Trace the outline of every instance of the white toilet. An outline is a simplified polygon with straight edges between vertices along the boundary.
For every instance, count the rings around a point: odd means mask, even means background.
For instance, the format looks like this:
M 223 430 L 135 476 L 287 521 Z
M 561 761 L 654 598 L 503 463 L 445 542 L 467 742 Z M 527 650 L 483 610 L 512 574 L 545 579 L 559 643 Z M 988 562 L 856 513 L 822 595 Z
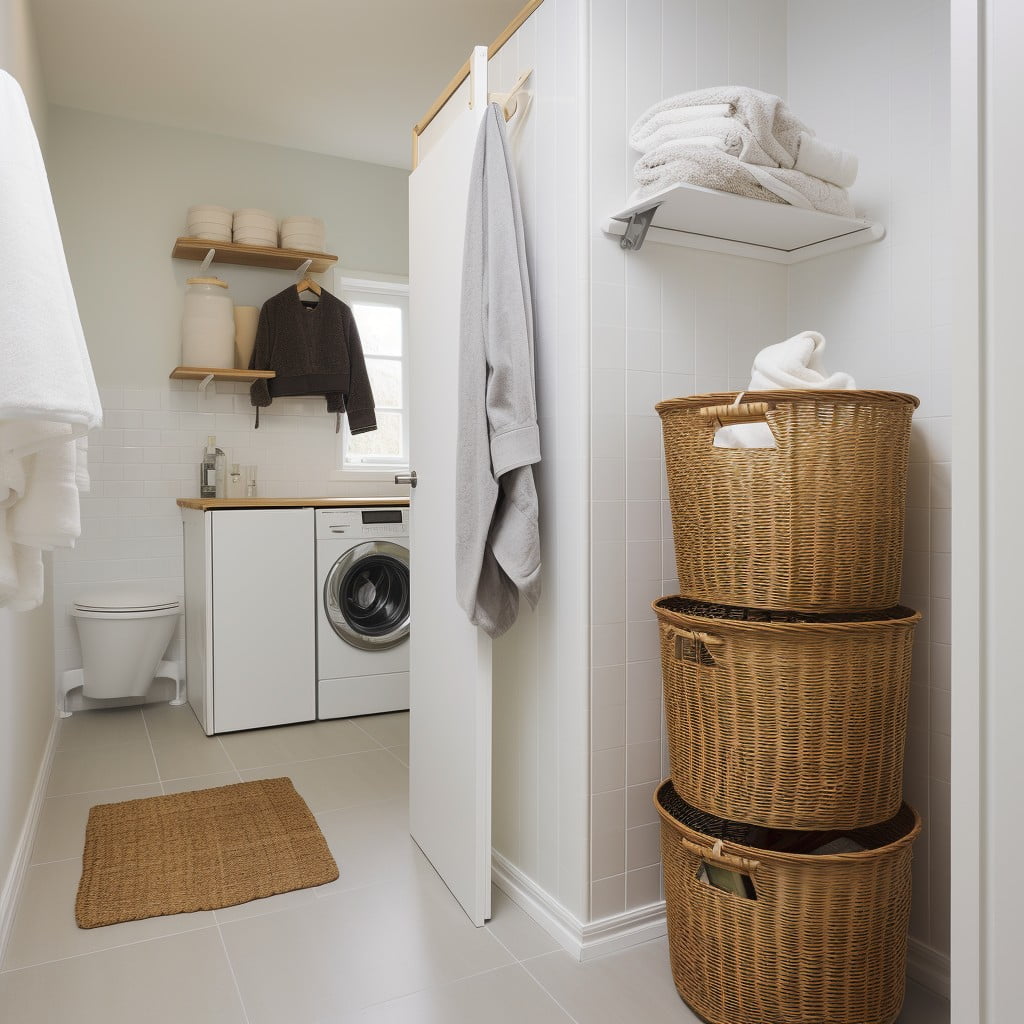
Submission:
M 72 615 L 77 621 L 82 653 L 81 686 L 84 697 L 102 699 L 140 697 L 145 695 L 154 677 L 167 675 L 178 681 L 177 664 L 162 662 L 162 656 L 175 632 L 181 612 L 181 602 L 176 595 L 140 583 L 109 587 L 84 592 L 75 600 Z

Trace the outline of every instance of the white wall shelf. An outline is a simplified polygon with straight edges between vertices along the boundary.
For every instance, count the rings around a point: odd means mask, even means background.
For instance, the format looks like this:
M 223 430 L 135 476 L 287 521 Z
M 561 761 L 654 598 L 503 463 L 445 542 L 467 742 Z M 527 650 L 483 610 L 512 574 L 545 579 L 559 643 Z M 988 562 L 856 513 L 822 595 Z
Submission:
M 622 248 L 635 252 L 646 240 L 786 264 L 796 263 L 880 239 L 886 231 L 881 223 L 857 218 L 849 218 L 741 196 L 691 185 L 678 184 L 657 192 L 615 214 L 601 225 L 604 233 L 619 237 Z

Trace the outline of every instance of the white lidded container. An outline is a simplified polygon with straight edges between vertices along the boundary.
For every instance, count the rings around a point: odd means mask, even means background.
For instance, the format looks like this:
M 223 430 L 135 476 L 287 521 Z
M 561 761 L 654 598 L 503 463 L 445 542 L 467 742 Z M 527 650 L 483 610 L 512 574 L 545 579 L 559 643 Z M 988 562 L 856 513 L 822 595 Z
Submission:
M 182 322 L 182 365 L 215 368 L 234 368 L 235 321 L 232 301 L 225 282 L 215 277 L 195 277 L 187 279 Z

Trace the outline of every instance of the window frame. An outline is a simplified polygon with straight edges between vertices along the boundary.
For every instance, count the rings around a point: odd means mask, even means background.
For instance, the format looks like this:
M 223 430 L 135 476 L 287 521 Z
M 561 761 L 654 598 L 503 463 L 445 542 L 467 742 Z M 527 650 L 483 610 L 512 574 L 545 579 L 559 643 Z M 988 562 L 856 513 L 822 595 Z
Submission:
M 335 459 L 335 467 L 328 478 L 332 481 L 365 482 L 393 482 L 393 476 L 409 470 L 409 279 L 385 275 L 361 277 L 347 276 L 339 273 L 336 278 L 336 294 L 349 305 L 358 304 L 362 298 L 387 305 L 389 299 L 403 308 L 402 352 L 400 356 L 371 356 L 366 358 L 377 358 L 400 362 L 402 375 L 402 408 L 381 407 L 381 411 L 401 412 L 402 420 L 402 444 L 405 457 L 402 461 L 380 461 L 346 464 L 347 449 L 352 436 L 349 430 L 346 417 L 339 437 Z

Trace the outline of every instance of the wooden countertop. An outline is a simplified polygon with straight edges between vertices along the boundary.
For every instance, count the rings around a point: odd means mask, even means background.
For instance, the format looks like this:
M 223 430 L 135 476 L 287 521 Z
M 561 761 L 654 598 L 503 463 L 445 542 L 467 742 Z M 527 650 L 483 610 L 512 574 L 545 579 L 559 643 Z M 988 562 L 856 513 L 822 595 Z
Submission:
M 233 499 L 225 498 L 217 499 L 183 498 L 176 500 L 179 508 L 203 511 L 222 509 L 290 508 L 301 507 L 334 508 L 390 506 L 408 507 L 409 501 L 408 497 L 397 496 L 389 498 L 368 498 L 364 497 L 340 498 L 323 497 L 319 498 L 249 498 Z

